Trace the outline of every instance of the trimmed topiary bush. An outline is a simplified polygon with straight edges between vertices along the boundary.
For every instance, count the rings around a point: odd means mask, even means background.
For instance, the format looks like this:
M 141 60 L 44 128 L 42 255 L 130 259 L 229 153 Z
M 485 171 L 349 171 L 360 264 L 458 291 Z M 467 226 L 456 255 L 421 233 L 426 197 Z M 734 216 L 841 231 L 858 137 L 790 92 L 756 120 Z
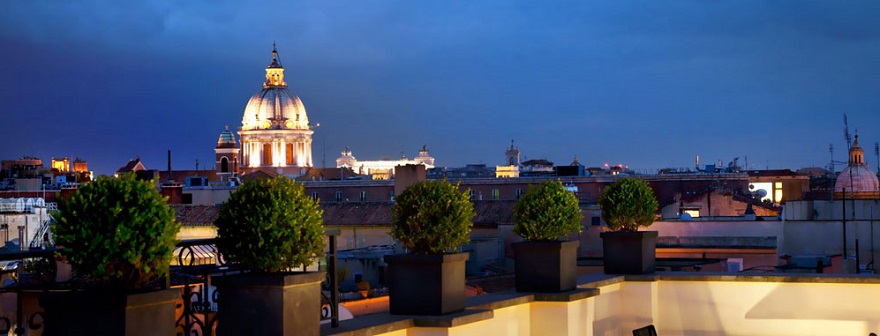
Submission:
M 584 217 L 581 213 L 577 197 L 565 188 L 559 180 L 546 181 L 539 185 L 530 185 L 527 191 L 515 205 L 513 213 L 514 221 L 514 232 L 529 241 L 550 240 L 559 240 L 574 232 L 581 232 L 580 220 Z
M 136 180 L 133 172 L 116 179 L 103 175 L 95 181 L 80 188 L 67 199 L 60 202 L 57 222 L 51 227 L 56 245 L 64 249 L 59 253 L 68 260 L 76 274 L 83 275 L 103 286 L 128 290 L 141 288 L 148 283 L 166 275 L 169 271 L 170 262 L 176 242 L 176 235 L 180 227 L 175 221 L 173 210 L 169 208 L 164 197 L 159 193 L 151 182 Z
M 325 243 L 322 221 L 322 211 L 315 200 L 305 195 L 303 186 L 288 178 L 279 176 L 273 179 L 267 179 L 244 182 L 223 205 L 215 221 L 218 231 L 218 250 L 228 259 L 237 263 L 240 267 L 256 272 L 271 273 L 312 263 L 315 258 L 323 256 Z
M 440 254 L 449 251 L 458 246 L 469 242 L 469 236 L 473 225 L 472 220 L 475 215 L 473 205 L 469 199 L 467 191 L 459 191 L 458 185 L 453 185 L 445 181 L 427 181 L 419 182 L 408 187 L 396 198 L 396 202 L 392 210 L 392 237 L 399 241 L 414 254 Z
M 601 210 L 602 217 L 610 229 L 616 231 L 638 231 L 639 226 L 649 226 L 653 223 L 658 207 L 658 203 L 649 184 L 639 179 L 629 178 L 623 178 L 607 186 L 598 200 L 598 204 Z

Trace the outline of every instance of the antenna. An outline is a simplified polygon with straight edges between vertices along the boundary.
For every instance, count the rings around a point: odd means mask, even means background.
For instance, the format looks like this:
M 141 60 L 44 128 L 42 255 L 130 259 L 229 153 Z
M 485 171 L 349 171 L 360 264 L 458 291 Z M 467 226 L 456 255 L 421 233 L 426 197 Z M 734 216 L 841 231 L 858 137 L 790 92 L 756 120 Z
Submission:
M 875 155 L 877 158 L 877 166 L 878 174 L 880 174 L 880 143 L 876 143 L 875 141 L 874 152 L 875 150 Z
M 834 165 L 833 152 L 834 152 L 833 148 L 833 144 L 829 144 L 829 151 L 831 159 L 830 161 L 829 168 L 830 171 L 833 177 L 834 171 L 835 173 Z
M 852 142 L 848 127 L 848 123 L 846 114 L 845 112 L 843 116 L 844 120 L 844 135 L 847 145 L 847 149 L 851 147 L 852 143 Z

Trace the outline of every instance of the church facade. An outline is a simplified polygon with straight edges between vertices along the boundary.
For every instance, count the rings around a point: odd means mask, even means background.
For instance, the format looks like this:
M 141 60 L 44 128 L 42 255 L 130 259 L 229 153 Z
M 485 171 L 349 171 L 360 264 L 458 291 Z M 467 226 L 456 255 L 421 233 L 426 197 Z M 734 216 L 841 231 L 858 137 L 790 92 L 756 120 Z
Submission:
M 312 136 L 315 130 L 309 123 L 306 110 L 300 98 L 288 90 L 284 75 L 284 69 L 280 62 L 277 49 L 273 47 L 271 63 L 266 68 L 266 79 L 261 90 L 250 98 L 244 110 L 241 127 L 238 131 L 240 146 L 235 146 L 234 142 L 225 131 L 216 149 L 218 169 L 243 175 L 261 170 L 268 173 L 290 176 L 300 176 L 313 166 L 312 151 Z M 236 169 L 228 168 L 230 164 L 237 165 Z

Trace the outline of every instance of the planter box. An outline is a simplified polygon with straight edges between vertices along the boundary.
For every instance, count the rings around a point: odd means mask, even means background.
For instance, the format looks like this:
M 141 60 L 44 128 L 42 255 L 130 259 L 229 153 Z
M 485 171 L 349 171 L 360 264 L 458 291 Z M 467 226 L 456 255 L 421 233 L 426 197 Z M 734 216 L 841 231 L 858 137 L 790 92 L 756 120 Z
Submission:
M 129 336 L 176 335 L 175 322 L 175 307 L 181 296 L 180 289 L 167 289 L 155 291 L 135 293 L 128 293 L 120 291 L 104 291 L 98 290 L 51 292 L 43 293 L 39 300 L 44 309 L 44 329 L 42 334 L 47 336 L 60 335 L 125 335 Z
M 383 258 L 388 265 L 387 274 L 389 290 L 389 303 L 390 313 L 394 315 L 442 315 L 464 310 L 465 305 L 465 263 L 468 259 L 468 253 L 459 253 L 455 254 L 429 255 L 387 255 Z
M 655 254 L 656 240 L 658 235 L 658 231 L 639 231 L 633 232 L 621 231 L 619 232 L 606 232 L 600 233 L 603 243 L 604 272 L 607 274 L 640 274 L 653 273 L 655 266 Z
M 218 314 L 217 335 L 320 335 L 321 298 L 321 283 L 325 278 L 325 272 L 290 272 L 288 273 L 260 274 L 250 273 L 212 277 L 213 284 L 218 288 Z
M 577 249 L 579 245 L 579 241 L 525 241 L 512 244 L 515 254 L 515 270 L 516 290 L 520 292 L 543 292 L 550 293 L 570 291 L 576 288 L 577 268 Z

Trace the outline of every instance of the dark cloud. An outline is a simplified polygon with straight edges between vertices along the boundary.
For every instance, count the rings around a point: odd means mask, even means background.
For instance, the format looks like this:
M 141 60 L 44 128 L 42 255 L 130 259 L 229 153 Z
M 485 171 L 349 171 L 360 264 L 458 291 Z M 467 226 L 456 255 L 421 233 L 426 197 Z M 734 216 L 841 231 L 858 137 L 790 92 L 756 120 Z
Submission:
M 568 163 L 575 154 L 585 164 L 622 163 L 641 168 L 690 165 L 696 153 L 709 162 L 749 156 L 752 163 L 791 168 L 826 164 L 828 143 L 834 142 L 842 159 L 842 115 L 845 111 L 868 143 L 880 138 L 880 98 L 873 92 L 880 78 L 877 3 L 810 1 L 543 2 L 283 1 L 248 4 L 236 2 L 96 1 L 0 2 L 0 105 L 4 119 L 0 131 L 6 140 L 0 158 L 35 155 L 45 158 L 70 155 L 84 157 L 99 173 L 109 173 L 138 154 L 152 167 L 163 167 L 166 149 L 174 150 L 175 165 L 186 168 L 211 160 L 217 136 L 224 126 L 238 127 L 246 100 L 260 88 L 272 41 L 278 42 L 291 89 L 303 99 L 312 122 L 322 123 L 315 136 L 315 163 L 333 164 L 338 152 L 348 144 L 362 160 L 413 154 L 426 143 L 441 165 L 460 166 L 470 162 L 499 163 L 512 137 L 528 157 Z

